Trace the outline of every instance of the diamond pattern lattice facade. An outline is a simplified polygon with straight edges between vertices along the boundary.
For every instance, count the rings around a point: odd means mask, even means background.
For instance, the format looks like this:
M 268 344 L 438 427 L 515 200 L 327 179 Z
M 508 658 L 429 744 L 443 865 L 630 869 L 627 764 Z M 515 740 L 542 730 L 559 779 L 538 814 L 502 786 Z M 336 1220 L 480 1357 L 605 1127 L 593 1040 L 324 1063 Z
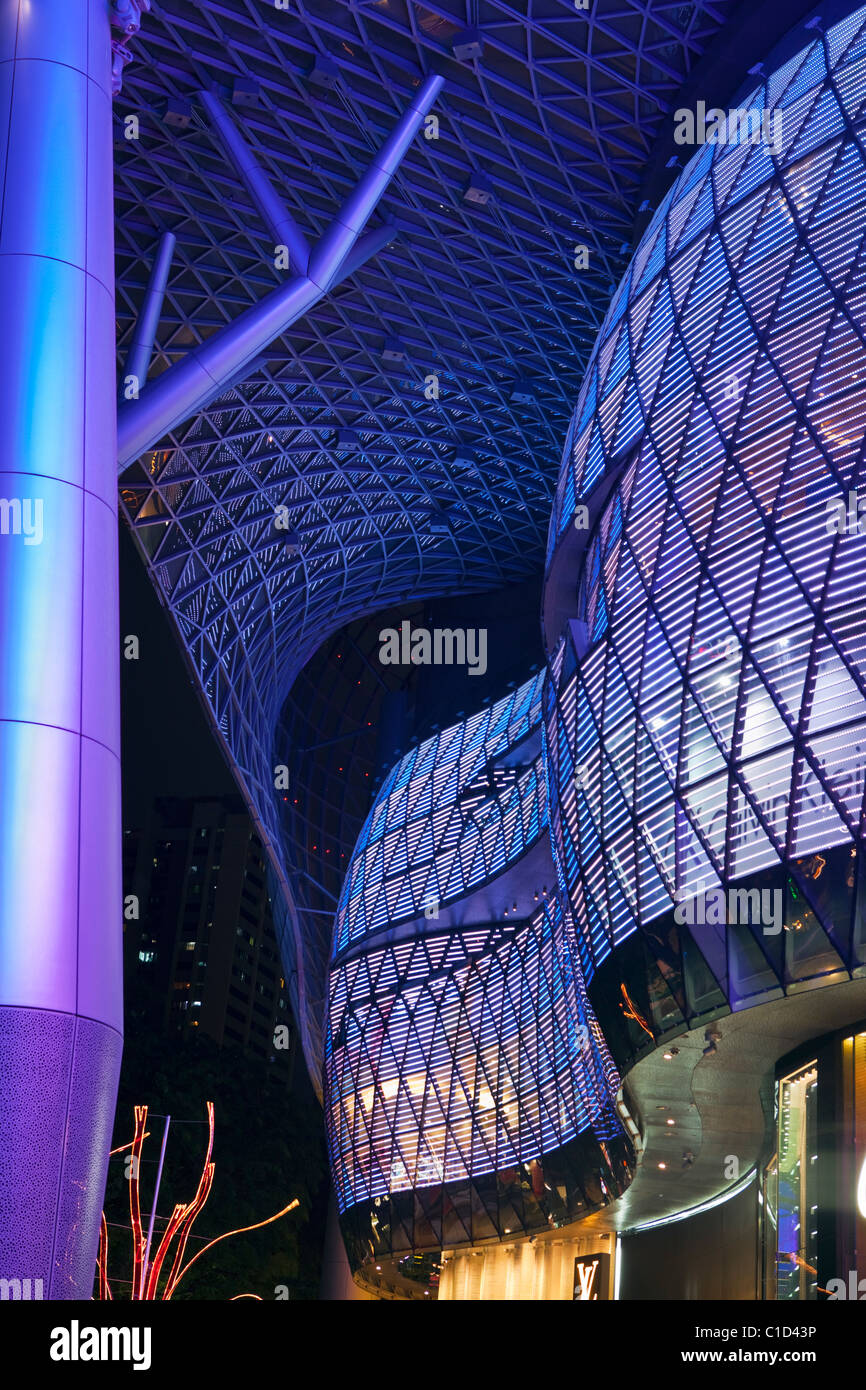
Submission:
M 547 1228 L 601 1205 L 629 1180 L 631 1154 L 614 1107 L 618 1078 L 584 993 L 573 930 L 544 884 L 527 894 L 526 884 L 551 875 L 542 766 L 538 745 L 543 677 L 539 676 L 503 701 L 421 745 L 393 769 L 372 810 L 346 878 L 332 961 L 326 1055 L 326 1121 L 338 1199 L 353 1255 L 388 1254 Z M 472 892 L 489 885 L 502 897 L 523 893 L 538 905 L 473 921 Z M 527 870 L 527 854 L 535 848 L 537 864 Z
M 613 952 L 643 978 L 634 995 L 656 1032 L 722 1005 L 740 1006 L 812 981 L 842 980 L 866 961 L 861 850 L 866 769 L 866 626 L 864 622 L 864 541 L 854 518 L 857 490 L 866 479 L 866 253 L 863 228 L 866 205 L 866 15 L 862 10 L 812 43 L 737 104 L 781 114 L 780 148 L 744 140 L 706 146 L 693 158 L 660 207 L 616 295 L 594 351 L 569 434 L 551 529 L 548 584 L 572 583 L 572 616 L 554 645 L 545 716 L 554 796 L 550 812 L 558 867 L 580 930 L 582 962 L 588 982 Z M 784 924 L 684 925 L 673 905 L 734 884 L 779 893 Z M 623 948 L 638 929 L 647 960 Z
M 670 1031 L 799 989 L 848 979 L 866 964 L 862 830 L 866 768 L 866 635 L 857 491 L 864 479 L 866 259 L 862 216 L 866 201 L 866 14 L 862 11 L 813 41 L 737 103 L 780 119 L 778 145 L 740 136 L 699 150 L 670 190 L 638 248 L 596 344 L 568 435 L 551 527 L 544 619 L 551 664 L 540 689 L 550 832 L 559 885 L 556 899 L 500 934 L 395 929 L 394 916 L 415 911 L 436 880 L 431 853 L 412 855 L 412 806 L 424 804 L 411 776 L 441 777 L 444 799 L 429 798 L 447 826 L 460 754 L 482 715 L 395 768 L 349 871 L 332 977 L 331 1140 L 346 1229 L 363 1243 L 371 1201 L 382 1224 L 382 1251 L 464 1241 L 533 1227 L 495 1224 L 496 1174 L 519 1162 L 555 1164 L 576 1134 L 596 1127 L 597 1103 L 581 1089 L 587 1078 L 602 1098 L 616 1082 L 606 1045 L 624 1066 Z M 715 889 L 744 893 L 745 914 L 715 918 L 696 904 Z M 591 1064 L 569 1047 L 570 1027 L 597 1029 L 605 1030 Z M 456 1181 L 469 1182 L 468 1206 L 443 1207 L 441 1192 Z M 490 1175 L 490 1205 L 476 1230 L 472 1192 Z M 567 943 L 573 999 L 556 979 Z M 514 786 L 488 782 L 494 797 L 514 798 Z M 521 1076 L 512 1095 L 500 1078 Z

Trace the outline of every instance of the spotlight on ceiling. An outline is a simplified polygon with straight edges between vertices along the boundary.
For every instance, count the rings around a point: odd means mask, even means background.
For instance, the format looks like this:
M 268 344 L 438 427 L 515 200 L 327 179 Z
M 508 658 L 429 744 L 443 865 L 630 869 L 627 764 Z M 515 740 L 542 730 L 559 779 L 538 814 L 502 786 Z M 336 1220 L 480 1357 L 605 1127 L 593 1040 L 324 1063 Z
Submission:
M 258 83 L 251 79 L 245 78 L 235 78 L 232 85 L 231 102 L 233 106 L 254 106 L 260 103 L 260 89 Z
M 399 338 L 391 337 L 385 338 L 382 354 L 382 361 L 389 364 L 400 364 L 405 363 L 407 354 L 404 346 Z
M 450 516 L 446 511 L 437 508 L 430 515 L 428 521 L 428 531 L 430 535 L 439 536 L 450 536 L 453 530 Z
M 703 1056 L 709 1056 L 715 1055 L 718 1051 L 718 1044 L 721 1040 L 722 1036 L 718 1030 L 713 1028 L 708 1028 L 705 1032 L 705 1038 L 707 1042 L 707 1046 L 703 1049 Z
M 161 112 L 162 123 L 177 129 L 185 129 L 190 125 L 192 117 L 192 108 L 190 102 L 180 97 L 170 96 L 164 103 Z
M 311 85 L 318 87 L 323 90 L 331 90 L 339 84 L 341 77 L 339 65 L 331 58 L 319 54 L 308 74 L 308 79 Z
M 458 445 L 454 456 L 451 462 L 453 467 L 464 469 L 471 472 L 476 472 L 478 462 L 476 453 L 470 448 Z
M 467 28 L 455 35 L 451 45 L 454 56 L 458 61 L 465 62 L 480 59 L 483 53 L 483 41 L 477 29 L 473 28 Z
M 463 202 L 478 206 L 486 205 L 491 199 L 493 195 L 493 188 L 491 182 L 483 172 L 476 170 L 471 172 L 463 191 Z
M 509 400 L 511 404 L 515 404 L 532 405 L 537 404 L 537 393 L 533 384 L 525 379 L 518 379 L 513 385 L 510 395 Z
M 284 532 L 284 545 L 286 553 L 290 556 L 295 557 L 299 557 L 303 552 L 303 538 L 299 532 L 294 530 Z

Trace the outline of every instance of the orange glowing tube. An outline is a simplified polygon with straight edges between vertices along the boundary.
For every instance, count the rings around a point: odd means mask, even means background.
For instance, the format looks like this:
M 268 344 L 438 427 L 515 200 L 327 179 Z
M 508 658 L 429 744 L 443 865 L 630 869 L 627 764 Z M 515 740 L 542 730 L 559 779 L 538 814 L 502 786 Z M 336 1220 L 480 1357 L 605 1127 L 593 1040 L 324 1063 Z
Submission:
M 136 1140 L 134 1140 L 109 1151 L 109 1156 L 113 1156 L 118 1154 L 133 1146 Z M 150 1134 L 148 1130 L 143 1136 L 143 1139 L 149 1138 Z
M 170 1299 L 178 1280 L 183 1257 L 193 1224 L 209 1197 L 214 1175 L 214 1163 L 208 1163 L 205 1169 L 195 1198 L 186 1208 L 179 1232 L 178 1243 L 163 1295 L 166 1300 Z
M 299 1205 L 299 1200 L 296 1198 L 284 1208 L 271 1217 L 247 1227 L 227 1232 L 211 1241 L 200 1250 L 187 1264 L 180 1272 L 170 1290 L 165 1293 L 168 1299 L 183 1277 L 196 1261 L 210 1248 L 233 1235 L 248 1232 L 265 1226 L 279 1219 Z
M 193 1201 L 187 1206 L 182 1223 L 176 1251 L 166 1286 L 164 1297 L 169 1299 L 178 1279 L 187 1242 L 194 1222 L 209 1196 L 213 1181 L 215 1166 L 211 1160 L 214 1136 L 214 1107 L 212 1102 L 207 1102 L 209 1137 L 201 1178 Z
M 187 1209 L 186 1204 L 176 1204 L 159 1244 L 156 1254 L 151 1261 L 148 1274 L 147 1284 L 142 1296 L 146 1300 L 151 1300 L 155 1298 L 157 1285 L 162 1266 L 172 1242 L 179 1228 L 184 1215 Z
M 630 997 L 625 984 L 621 984 L 620 988 L 627 1007 L 623 1009 L 625 1019 L 631 1019 L 639 1024 L 651 1039 L 655 1040 L 653 1034 Z
M 135 1120 L 134 1138 L 132 1142 L 133 1160 L 129 1181 L 130 1195 L 130 1215 L 133 1233 L 133 1275 L 131 1299 L 142 1299 L 142 1285 L 144 1273 L 143 1261 L 145 1242 L 141 1221 L 139 1175 L 141 1154 L 146 1124 L 147 1106 L 136 1106 L 134 1110 Z
M 99 1300 L 113 1300 L 107 1274 L 108 1232 L 104 1211 L 101 1216 L 98 1254 L 97 1261 Z

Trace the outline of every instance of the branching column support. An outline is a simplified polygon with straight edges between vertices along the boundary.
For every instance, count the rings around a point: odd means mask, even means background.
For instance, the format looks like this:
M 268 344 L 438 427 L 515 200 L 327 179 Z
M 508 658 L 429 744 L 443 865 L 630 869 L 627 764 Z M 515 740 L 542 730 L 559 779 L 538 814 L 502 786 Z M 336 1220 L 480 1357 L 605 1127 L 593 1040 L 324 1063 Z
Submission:
M 362 232 L 442 86 L 444 78 L 434 75 L 427 78 L 385 143 L 316 246 L 306 253 L 306 242 L 234 128 L 226 144 L 241 175 L 272 230 L 279 233 L 297 263 L 307 255 L 306 268 L 240 315 L 236 320 L 206 340 L 142 391 L 138 399 L 124 402 L 118 413 L 118 461 L 121 472 L 174 428 L 209 405 L 232 382 L 236 382 L 256 357 L 344 278 L 395 235 L 394 228 L 378 228 L 361 238 Z M 216 122 L 223 135 L 229 120 L 224 110 Z M 206 103 L 212 115 L 220 109 L 216 98 Z

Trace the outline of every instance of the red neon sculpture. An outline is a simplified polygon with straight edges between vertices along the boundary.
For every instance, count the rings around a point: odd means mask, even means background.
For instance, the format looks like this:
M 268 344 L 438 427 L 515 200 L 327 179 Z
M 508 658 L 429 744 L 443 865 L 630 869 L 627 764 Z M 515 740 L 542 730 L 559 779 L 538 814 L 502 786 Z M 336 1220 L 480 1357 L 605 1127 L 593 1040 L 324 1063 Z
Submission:
M 226 1232 L 210 1241 L 184 1264 L 184 1256 L 193 1225 L 208 1200 L 213 1183 L 215 1166 L 211 1158 L 214 1135 L 214 1105 L 207 1101 L 208 1143 L 200 1180 L 192 1202 L 176 1204 L 155 1253 L 151 1259 L 146 1259 L 146 1244 L 141 1217 L 140 1186 L 140 1162 L 144 1140 L 149 1136 L 146 1130 L 147 1106 L 136 1106 L 134 1136 L 131 1142 L 111 1151 L 113 1155 L 132 1148 L 132 1162 L 129 1177 L 130 1214 L 133 1243 L 133 1276 L 130 1296 L 132 1300 L 170 1300 L 184 1275 L 205 1252 L 230 1236 L 258 1229 L 276 1221 L 299 1205 L 297 1198 L 271 1217 L 249 1226 Z M 101 1220 L 97 1268 L 97 1299 L 110 1301 L 113 1297 L 107 1274 L 108 1228 L 104 1211 Z M 168 1275 L 160 1292 L 160 1275 L 175 1239 L 176 1243 Z M 258 1297 L 248 1293 L 236 1297 Z

